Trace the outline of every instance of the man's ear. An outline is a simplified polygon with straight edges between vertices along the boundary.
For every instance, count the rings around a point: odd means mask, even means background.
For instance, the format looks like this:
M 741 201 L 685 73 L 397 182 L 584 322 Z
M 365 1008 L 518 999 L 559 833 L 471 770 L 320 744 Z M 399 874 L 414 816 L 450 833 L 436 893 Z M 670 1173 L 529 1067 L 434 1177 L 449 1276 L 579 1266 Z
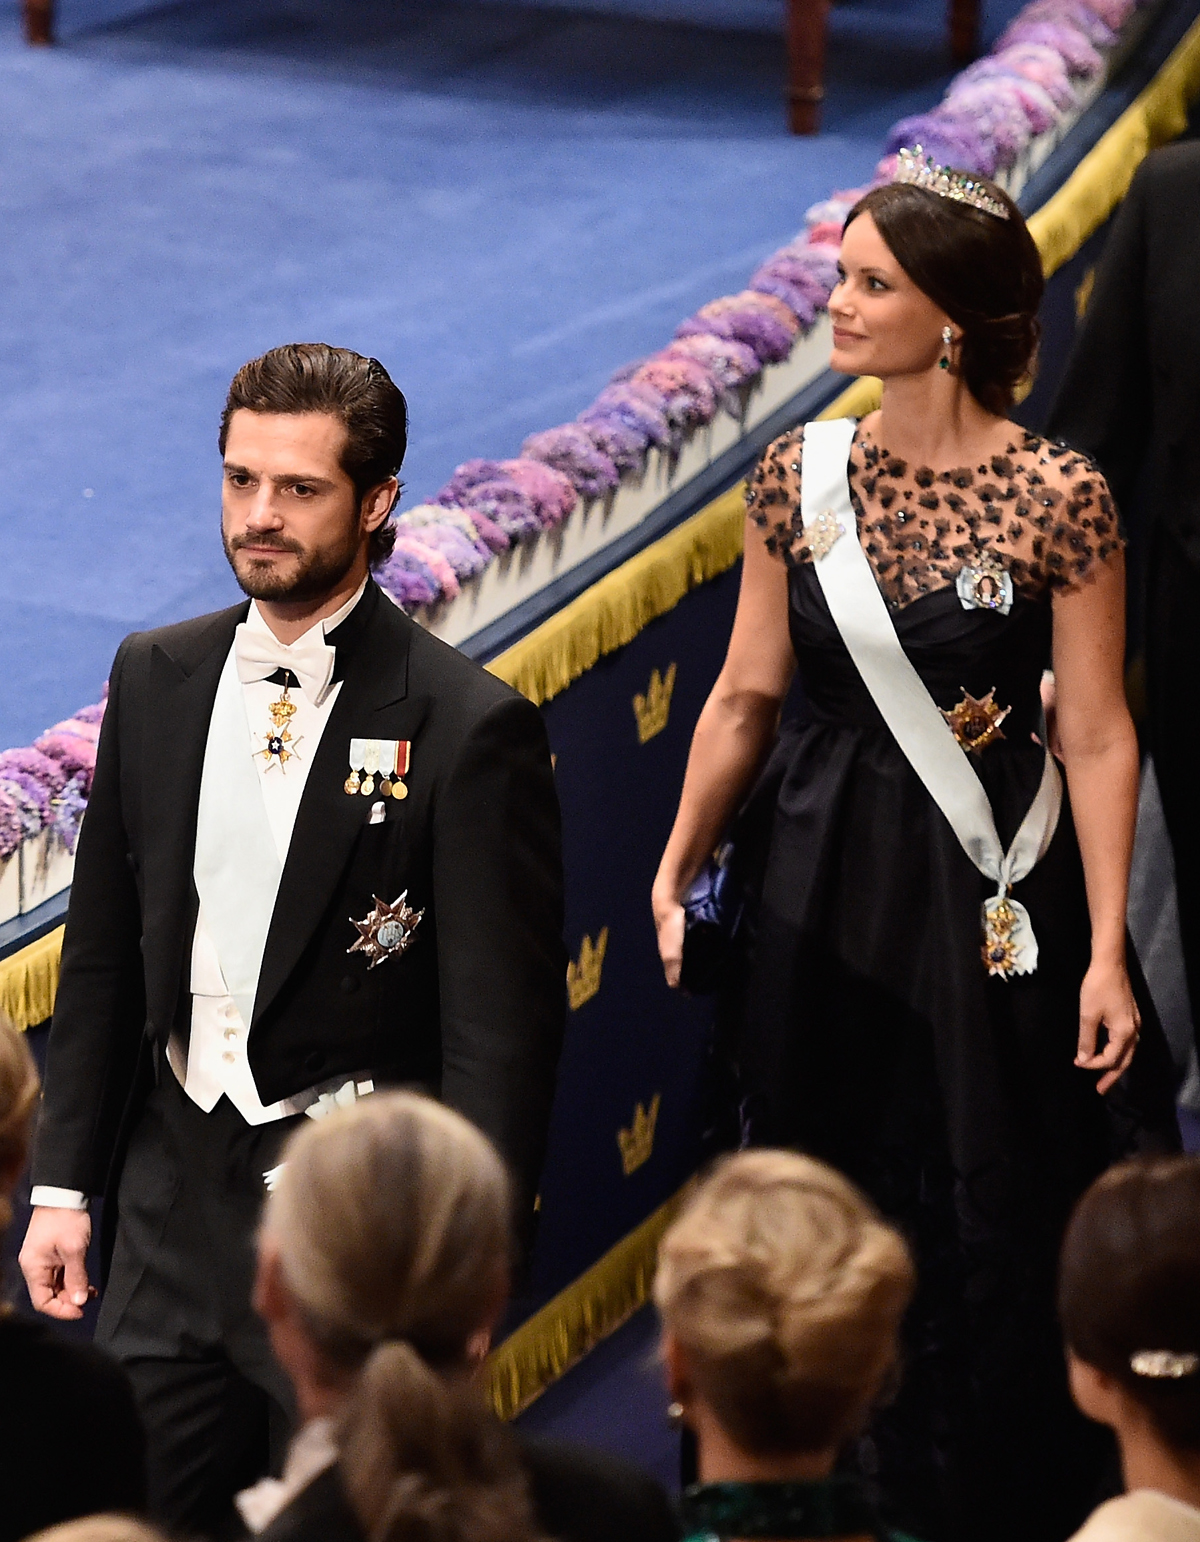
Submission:
M 1084 1415 L 1095 1422 L 1116 1428 L 1120 1420 L 1123 1404 L 1119 1383 L 1105 1372 L 1081 1359 L 1072 1351 L 1068 1349 L 1068 1369 L 1070 1389 L 1075 1403 Z
M 368 492 L 362 500 L 361 509 L 362 528 L 368 532 L 372 532 L 385 522 L 398 496 L 400 485 L 398 479 L 394 476 Z
M 256 1271 L 252 1297 L 253 1308 L 268 1326 L 279 1324 L 291 1316 L 292 1298 L 285 1281 L 278 1247 L 269 1234 L 261 1233 L 259 1239 Z

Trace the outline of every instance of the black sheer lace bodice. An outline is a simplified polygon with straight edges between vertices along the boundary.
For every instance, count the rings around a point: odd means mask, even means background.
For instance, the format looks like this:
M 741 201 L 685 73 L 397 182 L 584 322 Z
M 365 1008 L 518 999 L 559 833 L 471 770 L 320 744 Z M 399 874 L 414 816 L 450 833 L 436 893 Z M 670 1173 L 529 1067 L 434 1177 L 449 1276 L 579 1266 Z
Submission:
M 988 561 L 1007 569 L 1017 593 L 1035 600 L 1050 591 L 1078 586 L 1123 548 L 1118 517 L 1104 478 L 1092 461 L 1067 447 L 1028 433 L 983 464 L 940 471 L 913 466 L 887 452 L 861 424 L 853 441 L 849 466 L 850 488 L 863 543 L 888 606 L 896 611 L 925 595 L 953 584 L 963 566 Z M 771 443 L 757 464 L 747 495 L 748 512 L 764 531 L 767 548 L 795 566 L 812 560 L 800 514 L 803 428 L 799 427 Z

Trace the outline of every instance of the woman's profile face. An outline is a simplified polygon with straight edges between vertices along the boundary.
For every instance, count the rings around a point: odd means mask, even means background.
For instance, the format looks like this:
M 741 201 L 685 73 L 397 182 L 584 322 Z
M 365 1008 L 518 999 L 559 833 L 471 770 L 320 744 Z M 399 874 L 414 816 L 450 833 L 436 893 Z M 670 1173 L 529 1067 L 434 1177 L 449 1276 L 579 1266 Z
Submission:
M 833 326 L 833 346 L 829 366 L 840 372 L 884 378 L 921 373 L 936 368 L 943 351 L 942 330 L 949 320 L 943 311 L 913 283 L 888 247 L 869 212 L 855 218 L 843 234 L 838 267 L 839 281 L 831 293 L 828 306 Z M 953 327 L 956 340 L 960 329 Z

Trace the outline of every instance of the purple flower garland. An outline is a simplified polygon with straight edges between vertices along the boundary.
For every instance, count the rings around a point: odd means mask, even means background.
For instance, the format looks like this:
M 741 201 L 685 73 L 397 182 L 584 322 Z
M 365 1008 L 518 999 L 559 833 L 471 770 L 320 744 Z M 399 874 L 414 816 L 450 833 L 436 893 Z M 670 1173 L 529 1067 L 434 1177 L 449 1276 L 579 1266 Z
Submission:
M 677 454 L 688 434 L 712 421 L 720 410 L 740 416 L 747 391 L 767 366 L 786 360 L 797 338 L 814 326 L 836 281 L 837 248 L 844 217 L 867 187 L 838 192 L 807 210 L 804 231 L 760 265 L 742 292 L 709 302 L 680 325 L 668 347 L 617 372 L 595 401 L 574 422 L 532 434 L 514 460 L 467 460 L 433 499 L 398 515 L 396 547 L 375 575 L 398 602 L 408 609 L 445 602 L 513 545 L 557 527 L 583 501 L 610 496 L 625 476 L 639 474 L 651 450 Z M 1030 143 L 1075 109 L 1082 91 L 1103 69 L 1103 56 L 1141 0 L 1030 0 L 988 54 L 957 75 L 938 107 L 903 119 L 888 136 L 870 187 L 892 180 L 897 150 L 920 145 L 939 162 L 990 177 L 1013 169 Z M 21 841 L 49 828 L 69 851 L 74 847 L 94 768 L 103 700 L 56 725 L 31 748 L 0 753 L 0 861 L 11 858 Z
M 379 580 L 407 607 L 449 599 L 496 554 L 562 522 L 577 503 L 612 496 L 623 478 L 640 474 L 652 449 L 675 455 L 689 434 L 711 422 L 720 410 L 739 418 L 746 406 L 746 392 L 766 367 L 787 359 L 798 336 L 813 328 L 836 281 L 837 248 L 845 215 L 867 187 L 837 192 L 807 210 L 804 232 L 760 264 L 743 292 L 711 301 L 680 324 L 666 349 L 622 369 L 574 422 L 532 434 L 515 461 L 465 461 L 431 502 L 399 516 L 398 552 L 378 571 Z M 1082 88 L 1103 69 L 1103 56 L 1141 0 L 1030 0 L 988 54 L 957 75 L 939 106 L 898 122 L 888 136 L 871 187 L 892 179 L 898 149 L 920 145 L 940 163 L 993 177 L 1016 167 L 1027 147 L 1076 107 Z
M 94 771 L 97 739 L 106 703 L 106 699 L 80 710 L 74 717 L 57 724 L 30 747 L 11 749 L 0 753 L 0 863 L 9 861 L 22 843 L 48 830 L 69 853 L 74 851 Z

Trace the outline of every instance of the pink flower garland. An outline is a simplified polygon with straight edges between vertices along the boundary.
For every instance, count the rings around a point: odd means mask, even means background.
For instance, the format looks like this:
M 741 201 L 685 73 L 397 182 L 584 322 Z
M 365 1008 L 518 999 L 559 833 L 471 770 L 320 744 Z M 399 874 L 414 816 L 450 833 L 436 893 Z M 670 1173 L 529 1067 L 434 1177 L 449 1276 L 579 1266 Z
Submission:
M 651 449 L 675 453 L 689 432 L 712 421 L 718 410 L 740 413 L 740 393 L 769 365 L 787 358 L 798 336 L 813 327 L 836 281 L 837 250 L 846 213 L 867 188 L 840 191 L 807 210 L 805 231 L 761 263 L 743 292 L 711 301 L 679 326 L 671 343 L 652 357 L 622 369 L 576 421 L 529 436 L 517 459 L 465 461 L 435 498 L 398 516 L 396 548 L 375 575 L 400 604 L 412 609 L 448 600 L 508 547 L 562 524 L 580 500 L 604 497 L 641 468 Z M 1079 88 L 1103 70 L 1103 57 L 1140 0 L 1030 0 L 987 55 L 959 73 L 939 106 L 898 123 L 889 135 L 871 186 L 892 180 L 897 149 L 920 145 L 942 163 L 987 176 L 1013 168 L 1028 145 L 1076 107 Z M 95 764 L 96 741 L 108 694 L 55 726 L 31 748 L 0 753 L 0 860 L 8 860 L 28 833 L 49 827 L 72 849 Z

